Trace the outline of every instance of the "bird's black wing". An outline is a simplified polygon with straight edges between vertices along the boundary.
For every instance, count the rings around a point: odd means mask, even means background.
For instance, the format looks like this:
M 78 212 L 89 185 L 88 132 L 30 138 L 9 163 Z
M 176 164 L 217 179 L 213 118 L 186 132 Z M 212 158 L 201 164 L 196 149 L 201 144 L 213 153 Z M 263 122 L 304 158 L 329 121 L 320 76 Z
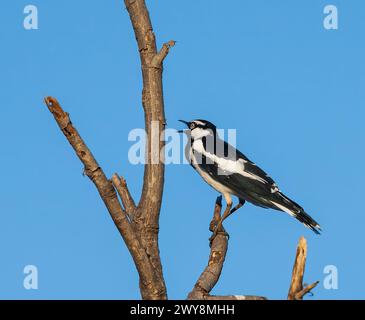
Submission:
M 242 177 L 247 179 L 251 182 L 249 183 L 256 186 L 257 191 L 258 193 L 260 189 L 263 194 L 269 193 L 273 193 L 279 190 L 274 180 L 263 170 L 259 167 L 242 153 L 238 150 L 226 142 L 221 140 L 224 145 L 224 155 L 223 155 L 226 159 L 231 160 L 241 161 L 243 167 L 243 171 L 248 175 Z M 239 174 L 232 180 L 238 180 L 243 182 Z

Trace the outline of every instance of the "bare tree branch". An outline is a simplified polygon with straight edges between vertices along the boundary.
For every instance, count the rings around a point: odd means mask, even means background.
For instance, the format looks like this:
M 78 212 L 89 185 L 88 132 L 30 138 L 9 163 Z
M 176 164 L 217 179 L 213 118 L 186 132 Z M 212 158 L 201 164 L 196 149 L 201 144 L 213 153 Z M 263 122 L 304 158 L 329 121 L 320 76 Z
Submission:
M 209 259 L 207 266 L 202 273 L 194 286 L 193 290 L 189 294 L 187 299 L 192 300 L 204 299 L 209 296 L 210 291 L 211 291 L 218 281 L 222 270 L 228 246 L 228 240 L 226 235 L 222 233 L 218 233 L 214 240 L 212 241 Z M 220 215 L 222 207 L 222 197 L 218 197 L 216 201 L 212 221 L 216 219 Z
M 87 146 L 72 123 L 68 114 L 64 112 L 57 100 L 52 97 L 46 97 L 45 102 L 49 110 L 53 115 L 61 130 L 73 148 L 80 160 L 84 165 L 84 171 L 95 185 L 110 214 L 126 245 L 132 256 L 140 277 L 141 286 L 149 289 L 142 292 L 142 296 L 147 299 L 156 299 L 160 298 L 160 292 L 154 287 L 157 281 L 153 267 L 144 249 L 137 238 L 133 229 L 128 220 L 126 213 L 121 206 L 114 188 L 110 180 L 108 180 L 103 171 Z
M 250 296 L 236 296 L 232 295 L 226 296 L 212 296 L 209 294 L 220 278 L 228 247 L 228 238 L 226 233 L 223 230 L 217 233 L 217 236 L 213 240 L 211 244 L 210 254 L 208 264 L 200 276 L 191 292 L 189 293 L 188 298 L 190 300 L 238 300 L 236 299 L 245 300 L 261 300 L 265 299 L 264 297 Z M 220 216 L 222 207 L 222 197 L 219 196 L 216 201 L 213 215 L 213 219 L 210 225 L 210 229 L 212 229 L 212 225 L 216 224 L 220 220 Z
M 156 41 L 148 11 L 144 0 L 125 0 L 125 4 L 129 14 L 134 30 L 138 46 L 141 62 L 143 83 L 142 102 L 144 110 L 145 120 L 145 128 L 147 136 L 146 157 L 146 162 L 144 174 L 144 180 L 141 197 L 134 218 L 135 227 L 141 239 L 141 243 L 149 256 L 159 282 L 158 286 L 160 291 L 165 293 L 160 298 L 166 298 L 166 289 L 163 276 L 158 244 L 159 219 L 164 183 L 164 173 L 163 154 L 162 152 L 164 144 L 164 128 L 166 123 L 165 116 L 163 96 L 162 73 L 162 63 L 174 41 L 169 41 L 158 54 L 157 50 Z
M 302 300 L 305 294 L 309 293 L 319 282 L 318 281 L 304 288 L 303 287 L 303 280 L 305 269 L 306 260 L 307 252 L 307 243 L 305 238 L 301 237 L 298 244 L 296 254 L 295 260 L 292 273 L 292 277 L 288 295 L 288 300 Z

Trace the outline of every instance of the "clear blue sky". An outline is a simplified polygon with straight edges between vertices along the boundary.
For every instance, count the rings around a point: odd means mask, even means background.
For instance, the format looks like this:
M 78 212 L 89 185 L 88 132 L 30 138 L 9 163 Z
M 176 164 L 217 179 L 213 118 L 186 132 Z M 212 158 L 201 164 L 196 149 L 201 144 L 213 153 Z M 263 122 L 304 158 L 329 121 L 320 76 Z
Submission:
M 238 148 L 268 172 L 286 194 L 301 204 L 323 226 L 323 235 L 317 236 L 288 215 L 247 205 L 225 223 L 231 236 L 227 258 L 221 278 L 213 294 L 258 294 L 277 299 L 286 298 L 298 238 L 303 234 L 308 240 L 308 262 L 305 277 L 306 282 L 322 280 L 312 299 L 365 298 L 363 271 L 365 267 L 363 230 L 365 218 L 362 200 L 364 196 L 364 153 L 365 49 L 364 38 L 365 3 L 361 0 L 333 1 L 311 0 L 235 0 L 226 5 L 219 1 L 196 0 L 180 1 L 147 1 L 159 44 L 171 39 L 179 41 L 165 62 L 164 84 L 167 121 L 170 127 L 180 126 L 176 119 L 206 118 L 221 128 L 236 128 Z M 136 199 L 140 195 L 143 167 L 128 163 L 127 153 L 132 143 L 127 140 L 129 130 L 143 126 L 140 65 L 132 28 L 122 1 L 71 0 L 33 1 L 5 0 L 0 8 L 0 117 L 1 156 L 0 215 L 0 298 L 109 298 L 114 299 L 139 298 L 137 275 L 129 253 L 91 182 L 82 175 L 82 167 L 41 100 L 48 94 L 57 97 L 109 176 L 116 171 L 125 176 Z M 188 165 L 171 165 L 166 167 L 166 183 L 161 218 L 160 249 L 170 298 L 185 298 L 206 264 L 208 256 L 209 223 L 216 194 Z M 336 4 L 339 11 L 339 31 L 323 29 L 323 9 L 326 4 Z M 39 12 L 39 30 L 23 29 L 23 7 L 30 3 L 37 5 Z M 39 290 L 23 289 L 23 268 L 31 263 L 39 269 Z M 339 290 L 325 290 L 323 286 L 325 265 L 336 265 L 339 273 Z

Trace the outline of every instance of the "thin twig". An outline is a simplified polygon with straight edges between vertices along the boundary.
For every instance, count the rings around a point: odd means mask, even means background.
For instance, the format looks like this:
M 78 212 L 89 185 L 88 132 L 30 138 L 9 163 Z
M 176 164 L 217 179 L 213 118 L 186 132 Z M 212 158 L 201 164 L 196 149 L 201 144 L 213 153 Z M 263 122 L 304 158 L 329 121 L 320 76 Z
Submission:
M 123 205 L 128 216 L 130 221 L 134 220 L 133 219 L 133 215 L 136 209 L 136 206 L 127 186 L 126 180 L 122 177 L 115 173 L 112 177 L 112 182 L 120 197 Z
M 295 299 L 296 300 L 302 300 L 305 295 L 311 292 L 312 289 L 316 287 L 319 283 L 319 281 L 317 281 L 313 283 L 312 284 L 307 286 L 302 290 L 297 293 L 296 292 Z
M 153 67 L 160 68 L 162 67 L 162 64 L 164 60 L 168 54 L 171 47 L 175 46 L 176 42 L 177 41 L 171 40 L 168 42 L 163 44 L 162 48 L 160 50 L 154 57 L 152 60 L 151 64 Z

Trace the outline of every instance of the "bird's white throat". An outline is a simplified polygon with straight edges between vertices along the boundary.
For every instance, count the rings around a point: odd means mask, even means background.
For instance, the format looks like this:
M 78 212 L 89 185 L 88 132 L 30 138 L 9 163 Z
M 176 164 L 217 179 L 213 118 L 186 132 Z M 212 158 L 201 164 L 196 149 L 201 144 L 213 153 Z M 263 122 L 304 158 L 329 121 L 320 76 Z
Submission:
M 213 133 L 212 130 L 208 129 L 203 129 L 198 127 L 191 130 L 190 134 L 192 139 L 195 141 L 196 140 L 202 139 L 204 137 L 208 137 L 206 136 L 212 135 L 213 137 Z

